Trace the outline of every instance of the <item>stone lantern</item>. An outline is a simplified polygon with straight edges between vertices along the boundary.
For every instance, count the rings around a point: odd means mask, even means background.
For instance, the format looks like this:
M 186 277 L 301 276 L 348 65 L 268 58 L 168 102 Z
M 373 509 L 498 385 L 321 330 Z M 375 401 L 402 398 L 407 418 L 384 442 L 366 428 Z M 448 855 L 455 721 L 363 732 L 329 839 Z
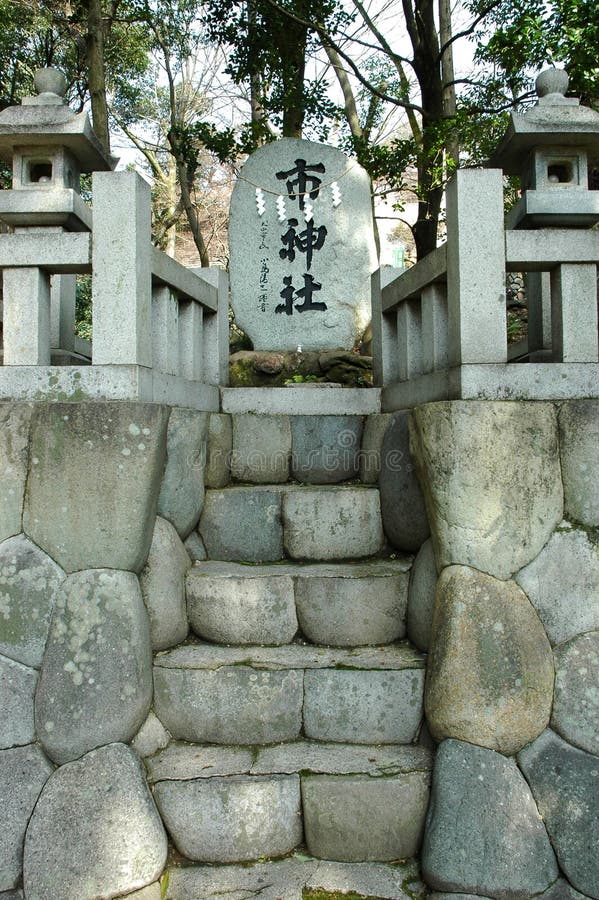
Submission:
M 563 70 L 552 68 L 541 73 L 535 81 L 539 102 L 522 114 L 512 113 L 506 134 L 489 163 L 490 167 L 503 169 L 505 174 L 521 176 L 522 197 L 509 214 L 506 224 L 508 228 L 563 227 L 590 227 L 599 221 L 599 192 L 589 190 L 589 163 L 599 158 L 599 114 L 581 105 L 578 99 L 565 97 L 568 84 L 568 74 Z
M 66 81 L 62 73 L 52 68 L 37 70 L 35 77 L 36 96 L 25 97 L 20 106 L 9 107 L 0 113 L 0 159 L 12 164 L 13 176 L 12 189 L 0 191 L 0 219 L 20 234 L 91 230 L 91 211 L 80 195 L 80 174 L 113 169 L 116 161 L 105 152 L 93 131 L 87 113 L 75 113 L 65 104 Z M 50 276 L 46 271 L 33 268 L 3 269 L 4 364 L 45 365 L 50 363 L 50 349 L 62 351 L 57 361 L 72 361 L 74 346 L 75 275 L 62 274 Z M 44 340 L 43 330 L 49 331 L 48 342 Z M 6 341 L 7 331 L 12 338 Z M 48 350 L 41 350 L 47 342 Z

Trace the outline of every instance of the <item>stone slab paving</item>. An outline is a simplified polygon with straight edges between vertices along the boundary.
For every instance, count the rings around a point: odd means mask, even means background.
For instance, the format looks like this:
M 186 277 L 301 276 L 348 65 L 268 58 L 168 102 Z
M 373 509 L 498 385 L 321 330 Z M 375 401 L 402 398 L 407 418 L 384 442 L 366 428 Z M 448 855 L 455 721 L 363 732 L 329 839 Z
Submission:
M 287 859 L 268 863 L 257 863 L 251 866 L 226 866 L 175 868 L 168 869 L 169 881 L 165 900 L 216 900 L 225 897 L 229 900 L 250 900 L 254 897 L 264 900 L 302 900 L 303 888 L 319 888 L 330 891 L 352 891 L 366 897 L 375 897 L 379 900 L 424 900 L 425 890 L 413 861 L 403 864 L 365 863 L 347 863 L 318 860 L 299 854 Z

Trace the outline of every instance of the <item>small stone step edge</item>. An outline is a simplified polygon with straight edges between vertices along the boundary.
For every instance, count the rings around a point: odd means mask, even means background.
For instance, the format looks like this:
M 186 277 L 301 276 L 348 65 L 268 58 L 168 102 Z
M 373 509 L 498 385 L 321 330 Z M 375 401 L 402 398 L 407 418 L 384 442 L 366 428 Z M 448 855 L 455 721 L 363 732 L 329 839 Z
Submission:
M 247 865 L 193 866 L 181 869 L 172 867 L 168 869 L 168 885 L 164 900 L 222 900 L 223 896 L 256 896 L 263 900 L 302 900 L 303 889 L 320 889 L 328 891 L 354 892 L 363 897 L 375 897 L 379 900 L 424 900 L 427 891 L 420 879 L 417 863 L 413 860 L 401 863 L 346 863 L 315 859 L 305 855 L 295 854 L 289 858 L 272 862 L 263 862 Z
M 211 578 L 263 578 L 287 576 L 294 578 L 345 578 L 349 579 L 382 578 L 397 576 L 409 572 L 413 562 L 413 556 L 397 553 L 393 559 L 381 557 L 367 558 L 359 562 L 324 562 L 318 563 L 289 560 L 279 563 L 249 563 L 221 560 L 212 560 L 196 561 L 186 574 L 187 580 L 195 580 L 207 576 Z
M 145 761 L 149 783 L 172 780 L 181 781 L 241 776 L 263 776 L 305 773 L 338 776 L 367 776 L 375 778 L 384 778 L 415 772 L 428 772 L 432 770 L 433 754 L 429 748 L 416 745 L 363 745 L 302 740 L 279 744 L 243 747 L 227 745 L 197 744 L 174 742 Z
M 158 653 L 153 660 L 155 668 L 178 669 L 214 670 L 233 666 L 245 666 L 261 670 L 273 671 L 319 669 L 349 669 L 361 671 L 394 671 L 425 668 L 425 656 L 406 640 L 396 643 L 375 647 L 330 648 L 313 645 L 293 644 L 272 647 L 254 646 L 230 647 L 199 642 L 182 644 L 171 650 Z

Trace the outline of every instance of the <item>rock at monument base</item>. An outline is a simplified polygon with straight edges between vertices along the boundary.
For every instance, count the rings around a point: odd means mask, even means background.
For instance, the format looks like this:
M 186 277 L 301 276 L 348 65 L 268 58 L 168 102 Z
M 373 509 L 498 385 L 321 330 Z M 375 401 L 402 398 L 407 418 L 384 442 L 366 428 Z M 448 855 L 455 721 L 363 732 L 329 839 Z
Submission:
M 236 862 L 289 853 L 302 841 L 299 776 L 291 775 L 262 777 L 234 776 L 227 778 L 213 778 L 182 782 L 174 781 L 158 782 L 154 788 L 156 801 L 166 825 L 179 851 L 187 858 L 207 862 Z
M 156 516 L 153 537 L 146 565 L 140 575 L 140 584 L 145 605 L 148 612 L 152 647 L 155 652 L 168 648 L 184 641 L 188 632 L 185 593 L 185 574 L 191 565 L 191 560 L 176 530 L 168 520 Z
M 599 762 L 597 757 L 571 746 L 548 728 L 537 740 L 518 755 L 518 762 L 530 786 L 552 842 L 561 868 L 572 885 L 583 894 L 596 900 L 599 896 L 599 799 Z
M 166 862 L 167 842 L 163 826 L 146 783 L 141 764 L 133 751 L 121 744 L 110 744 L 58 769 L 48 781 L 35 809 L 27 830 L 24 854 L 24 886 L 28 900 L 89 900 L 99 897 L 112 897 L 135 890 L 153 882 L 159 877 Z
M 176 529 L 183 541 L 196 526 L 199 519 L 204 499 L 204 473 L 207 452 L 206 447 L 208 428 L 208 414 L 189 409 L 173 408 L 170 412 L 167 435 L 167 458 L 158 501 L 157 513 L 169 521 Z
M 311 775 L 302 777 L 302 793 L 306 842 L 310 853 L 319 858 L 342 861 L 391 861 L 415 856 L 420 846 L 429 795 L 429 773 L 413 772 L 386 778 L 373 778 L 366 775 L 341 776 L 329 775 Z
M 395 547 L 406 552 L 416 552 L 431 534 L 423 496 L 410 455 L 409 438 L 409 412 L 399 412 L 394 414 L 383 438 L 379 482 L 383 526 L 387 539 Z
M 291 350 L 352 349 L 370 320 L 370 274 L 377 266 L 373 232 L 369 177 L 357 164 L 333 147 L 289 137 L 259 148 L 245 163 L 231 197 L 229 239 L 231 250 L 231 301 L 237 324 L 250 337 L 255 350 Z
M 514 762 L 493 751 L 448 739 L 438 748 L 422 853 L 422 870 L 425 881 L 438 891 L 469 893 L 498 900 L 523 900 L 543 891 L 558 878 L 558 869 L 553 851 L 528 786 Z
M 42 789 L 54 768 L 36 745 L 29 745 L 0 751 L 0 806 L 2 818 L 2 827 L 0 827 L 0 891 L 10 890 L 17 885 L 21 877 L 24 838 L 29 819 Z
M 145 563 L 150 544 L 165 457 L 168 408 L 157 404 L 97 401 L 92 403 L 58 403 L 38 404 L 34 410 L 31 428 L 30 464 L 23 520 L 24 532 L 68 572 L 97 568 L 112 568 L 138 572 Z
M 535 402 L 463 401 L 443 401 L 423 405 L 413 411 L 410 421 L 412 454 L 424 489 L 438 569 L 454 564 L 468 565 L 501 579 L 507 579 L 537 556 L 562 518 L 563 499 L 555 407 L 551 403 Z
M 599 546 L 593 542 L 585 531 L 574 528 L 564 521 L 536 558 L 516 575 L 514 580 L 522 587 L 537 611 L 552 645 L 560 644 L 579 634 L 599 628 Z
M 89 570 L 68 576 L 58 597 L 36 695 L 35 715 L 38 737 L 48 755 L 59 764 L 75 759 L 93 748 L 116 741 L 130 741 L 147 716 L 152 698 L 152 663 L 148 618 L 136 575 L 112 570 Z
M 28 666 L 40 668 L 50 625 L 50 620 L 57 592 L 65 577 L 64 571 L 48 556 L 22 534 L 5 540 L 0 546 L 0 653 Z
M 437 742 L 449 737 L 483 746 L 509 755 L 516 752 L 540 734 L 549 722 L 553 693 L 554 669 L 551 648 L 541 624 L 530 602 L 514 582 L 503 582 L 464 566 L 450 566 L 440 576 L 436 596 L 425 697 L 425 708 L 429 729 Z
M 587 527 L 599 527 L 599 480 L 596 475 L 599 468 L 599 400 L 587 400 L 567 400 L 561 407 L 559 417 L 561 461 L 564 487 L 565 515 Z
M 23 500 L 25 492 L 29 454 L 28 449 L 29 430 L 34 404 L 11 402 L 0 402 L 0 541 L 22 532 L 22 522 Z
M 570 743 L 592 754 L 599 756 L 599 630 L 578 636 L 555 649 L 556 674 L 555 695 L 551 721 L 551 727 Z
M 0 750 L 32 743 L 35 739 L 34 712 L 34 696 L 38 675 L 37 671 L 0 655 L 0 721 L 2 725 L 0 732 Z

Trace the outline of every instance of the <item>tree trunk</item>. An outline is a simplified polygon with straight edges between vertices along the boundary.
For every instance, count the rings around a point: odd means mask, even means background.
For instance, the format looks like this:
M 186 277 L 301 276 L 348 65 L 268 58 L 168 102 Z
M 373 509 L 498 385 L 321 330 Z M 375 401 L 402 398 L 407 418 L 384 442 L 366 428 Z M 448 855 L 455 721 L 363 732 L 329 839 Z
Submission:
M 110 142 L 104 61 L 104 27 L 101 0 L 86 0 L 88 14 L 87 23 L 86 48 L 88 71 L 88 78 L 91 103 L 92 119 L 94 131 L 106 152 L 110 153 Z

